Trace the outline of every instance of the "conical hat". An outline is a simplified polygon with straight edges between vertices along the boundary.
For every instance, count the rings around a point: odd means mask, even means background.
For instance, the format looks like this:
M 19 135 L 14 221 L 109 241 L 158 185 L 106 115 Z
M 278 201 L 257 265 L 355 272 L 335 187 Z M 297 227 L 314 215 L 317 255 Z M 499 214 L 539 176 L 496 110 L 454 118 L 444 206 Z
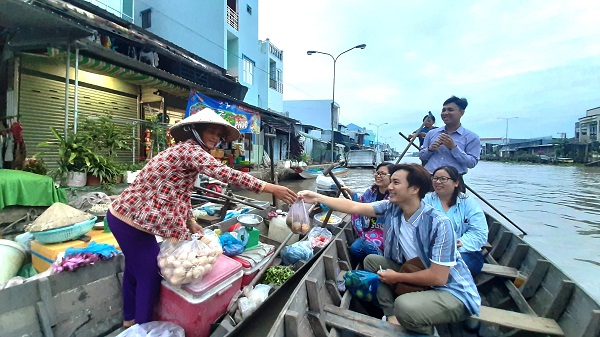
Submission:
M 177 142 L 193 139 L 193 135 L 189 127 L 195 127 L 204 124 L 211 124 L 220 125 L 225 127 L 226 133 L 223 137 L 225 142 L 229 143 L 239 138 L 240 136 L 240 132 L 222 117 L 209 108 L 205 108 L 201 110 L 177 123 L 170 129 L 170 133 Z
M 94 216 L 65 204 L 57 202 L 52 205 L 30 224 L 24 229 L 29 232 L 36 232 L 64 227 L 90 219 Z

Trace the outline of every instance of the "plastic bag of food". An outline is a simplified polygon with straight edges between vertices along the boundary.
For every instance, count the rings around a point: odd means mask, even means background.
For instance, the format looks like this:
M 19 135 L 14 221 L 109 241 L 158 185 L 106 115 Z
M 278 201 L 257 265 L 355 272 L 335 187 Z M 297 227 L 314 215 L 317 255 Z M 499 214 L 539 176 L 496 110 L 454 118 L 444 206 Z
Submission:
M 301 260 L 308 261 L 312 258 L 314 254 L 313 249 L 308 241 L 300 241 L 288 246 L 284 247 L 281 254 L 282 261 L 284 265 L 292 265 Z
M 333 235 L 330 231 L 325 228 L 319 227 L 314 227 L 308 235 L 308 241 L 310 242 L 310 246 L 313 248 L 317 247 L 322 248 L 326 246 L 331 240 Z
M 168 281 L 171 285 L 178 286 L 198 280 L 211 270 L 217 258 L 223 251 L 218 238 L 212 231 L 205 230 L 205 235 L 201 238 L 196 234 L 192 235 L 192 241 L 182 241 L 176 244 L 165 241 L 161 246 L 161 250 L 158 256 L 158 262 L 163 278 Z
M 343 277 L 344 279 L 346 288 L 358 299 L 362 301 L 373 302 L 377 301 L 377 292 L 380 281 L 377 274 L 369 271 L 361 270 L 352 270 L 345 273 Z
M 293 233 L 300 234 L 304 235 L 304 234 L 308 233 L 311 227 L 310 224 L 310 219 L 303 200 L 296 200 L 291 206 L 286 218 L 286 225 L 291 229 Z

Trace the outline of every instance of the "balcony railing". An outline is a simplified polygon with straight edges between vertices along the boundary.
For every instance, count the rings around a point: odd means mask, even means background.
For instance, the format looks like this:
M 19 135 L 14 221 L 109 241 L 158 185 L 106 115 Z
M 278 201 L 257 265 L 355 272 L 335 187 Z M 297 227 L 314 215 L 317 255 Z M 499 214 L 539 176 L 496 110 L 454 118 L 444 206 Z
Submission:
M 274 79 L 270 79 L 270 88 L 275 90 L 281 93 L 283 93 L 283 83 L 275 80 Z
M 233 29 L 238 30 L 239 30 L 239 17 L 238 13 L 228 6 L 227 9 L 227 21 L 228 23 Z

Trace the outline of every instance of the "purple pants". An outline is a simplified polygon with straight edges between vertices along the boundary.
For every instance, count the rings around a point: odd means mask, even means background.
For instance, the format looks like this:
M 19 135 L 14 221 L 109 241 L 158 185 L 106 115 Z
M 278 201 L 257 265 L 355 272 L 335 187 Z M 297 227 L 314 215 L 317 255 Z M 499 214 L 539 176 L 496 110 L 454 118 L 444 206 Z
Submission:
M 135 323 L 140 324 L 153 321 L 153 310 L 159 298 L 161 277 L 159 273 L 159 268 L 157 262 L 157 258 L 160 248 L 154 235 L 145 232 L 137 229 L 115 217 L 108 210 L 107 215 L 107 222 L 125 257 L 125 267 L 123 277 L 122 295 L 123 299 L 123 310 L 124 320 L 127 321 L 135 319 Z

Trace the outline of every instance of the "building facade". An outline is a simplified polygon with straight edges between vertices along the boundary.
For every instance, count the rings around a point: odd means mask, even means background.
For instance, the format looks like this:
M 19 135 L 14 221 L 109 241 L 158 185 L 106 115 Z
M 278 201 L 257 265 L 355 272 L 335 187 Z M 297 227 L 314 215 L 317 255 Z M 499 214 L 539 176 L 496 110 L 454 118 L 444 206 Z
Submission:
M 600 122 L 600 107 L 595 108 L 586 110 L 586 116 L 579 118 L 575 125 L 575 138 L 578 142 L 583 143 L 588 143 L 600 141 L 600 139 L 598 136 L 598 129 Z

